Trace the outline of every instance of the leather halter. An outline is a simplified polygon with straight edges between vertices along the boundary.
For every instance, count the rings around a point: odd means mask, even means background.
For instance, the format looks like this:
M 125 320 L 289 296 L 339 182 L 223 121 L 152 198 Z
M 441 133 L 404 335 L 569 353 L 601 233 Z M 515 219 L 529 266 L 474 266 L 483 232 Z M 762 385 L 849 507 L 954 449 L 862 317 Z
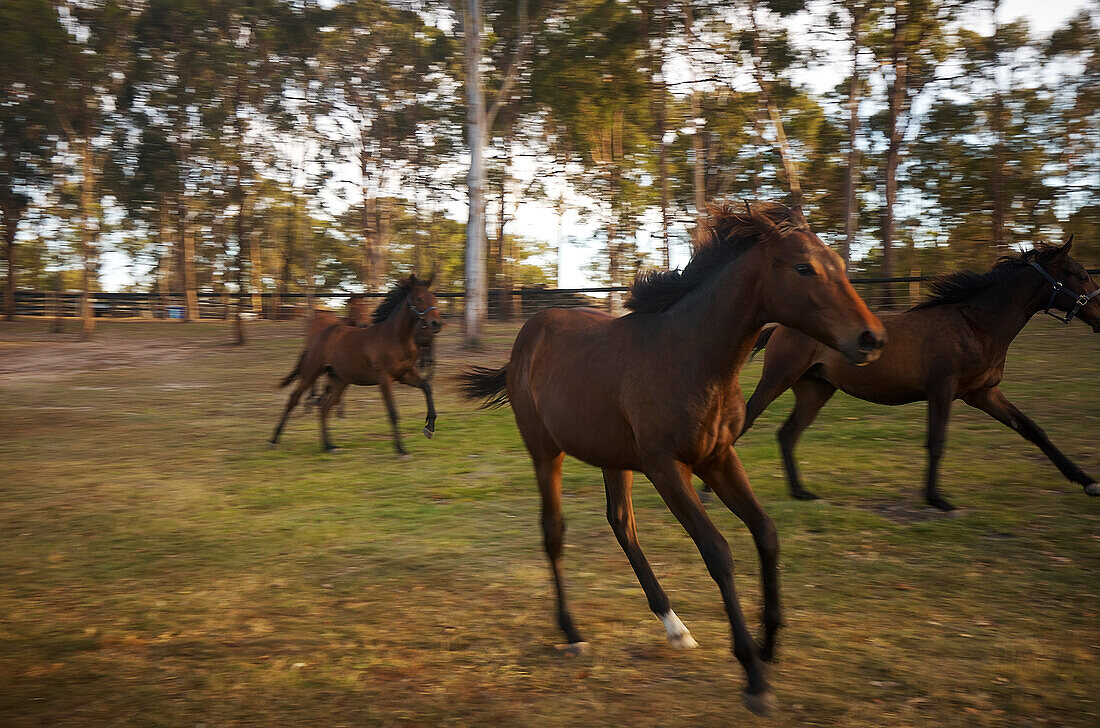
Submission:
M 436 306 L 431 306 L 422 311 L 418 310 L 413 303 L 410 296 L 408 302 L 410 310 L 415 314 L 423 326 L 427 326 L 425 319 L 426 315 L 433 310 L 438 310 Z
M 1052 285 L 1052 291 L 1044 312 L 1054 318 L 1064 323 L 1070 323 L 1076 314 L 1093 298 L 1100 295 L 1100 287 L 1088 294 L 1083 293 L 1077 294 L 1067 288 L 1064 283 L 1056 280 L 1034 260 L 1029 263 Z M 1063 317 L 1051 311 L 1053 305 L 1059 292 L 1076 299 L 1073 308 Z

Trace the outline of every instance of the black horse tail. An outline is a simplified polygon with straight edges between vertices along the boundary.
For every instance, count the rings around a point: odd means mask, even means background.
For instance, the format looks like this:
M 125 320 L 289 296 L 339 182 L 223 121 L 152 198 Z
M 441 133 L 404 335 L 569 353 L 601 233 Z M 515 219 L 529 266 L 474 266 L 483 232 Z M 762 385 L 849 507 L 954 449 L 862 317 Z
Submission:
M 303 363 L 307 352 L 303 350 L 293 370 L 281 380 L 277 387 L 281 389 L 286 387 L 300 376 Z
M 480 399 L 485 400 L 479 408 L 497 408 L 510 403 L 506 389 L 508 364 L 498 369 L 493 369 L 486 367 L 473 367 L 464 371 L 460 375 L 462 392 L 469 399 Z
M 764 328 L 758 336 L 752 349 L 751 356 L 754 357 L 765 348 L 768 342 L 777 329 L 779 325 L 771 325 L 771 326 Z

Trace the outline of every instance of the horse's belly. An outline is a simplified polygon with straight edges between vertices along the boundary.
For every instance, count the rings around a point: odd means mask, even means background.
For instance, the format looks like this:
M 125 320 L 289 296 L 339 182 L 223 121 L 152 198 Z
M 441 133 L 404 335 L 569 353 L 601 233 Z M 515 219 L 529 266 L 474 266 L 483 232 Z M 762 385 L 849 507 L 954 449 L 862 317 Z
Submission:
M 588 402 L 586 407 L 581 407 L 569 412 L 542 412 L 543 422 L 557 445 L 568 455 L 600 468 L 625 469 L 640 469 L 632 432 L 627 423 L 612 412 L 604 411 Z

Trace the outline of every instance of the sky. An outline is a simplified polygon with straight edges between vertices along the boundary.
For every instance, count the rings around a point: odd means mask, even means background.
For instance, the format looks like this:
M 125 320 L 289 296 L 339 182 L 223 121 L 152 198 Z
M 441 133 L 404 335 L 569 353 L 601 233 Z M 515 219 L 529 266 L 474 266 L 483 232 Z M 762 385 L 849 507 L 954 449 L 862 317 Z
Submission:
M 593 215 L 586 220 L 582 219 L 578 204 L 570 204 L 568 195 L 565 215 L 560 219 L 554 205 L 555 199 L 533 199 L 522 202 L 509 223 L 508 233 L 547 243 L 559 252 L 558 283 L 560 287 L 573 288 L 597 285 L 586 268 L 597 248 L 595 240 L 601 222 Z M 1000 22 L 1009 22 L 1021 17 L 1026 18 L 1035 36 L 1045 36 L 1083 8 L 1091 6 L 1100 13 L 1100 4 L 1095 0 L 1002 0 L 998 13 Z M 102 258 L 102 281 L 105 291 L 119 290 L 133 281 L 130 262 L 123 254 L 108 252 Z M 798 80 L 820 94 L 834 87 L 844 75 L 839 63 L 826 65 L 803 74 Z M 656 260 L 657 240 L 659 233 L 659 214 L 654 212 L 638 234 L 638 245 L 641 250 L 651 253 L 651 260 Z M 687 263 L 689 248 L 685 241 L 673 246 L 671 258 L 672 267 L 680 267 Z M 528 179 L 535 173 L 532 162 L 525 167 L 521 156 L 513 171 L 515 178 Z M 992 20 L 987 13 L 975 19 L 975 28 L 987 33 L 992 31 Z M 455 203 L 448 213 L 457 220 L 466 221 L 466 206 Z M 842 43 L 838 44 L 837 54 L 845 53 Z M 680 227 L 681 241 L 685 230 Z M 574 198 L 573 203 L 583 202 Z

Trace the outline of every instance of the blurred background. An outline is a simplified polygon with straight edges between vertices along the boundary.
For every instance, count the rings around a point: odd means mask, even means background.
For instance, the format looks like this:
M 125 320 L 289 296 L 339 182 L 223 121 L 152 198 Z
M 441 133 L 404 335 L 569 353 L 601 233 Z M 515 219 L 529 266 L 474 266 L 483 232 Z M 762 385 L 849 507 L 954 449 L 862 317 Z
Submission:
M 917 279 L 963 267 L 984 268 L 1011 250 L 1077 233 L 1077 255 L 1088 267 L 1100 263 L 1100 5 L 1089 0 L 579 0 L 325 1 L 237 0 L 5 0 L 0 6 L 0 209 L 3 215 L 5 312 L 83 316 L 87 336 L 97 314 L 184 318 L 290 316 L 352 292 L 381 292 L 410 272 L 434 272 L 449 313 L 464 314 L 466 338 L 475 342 L 486 317 L 520 314 L 541 303 L 605 301 L 612 308 L 638 268 L 684 265 L 690 254 L 690 233 L 707 202 L 727 197 L 801 203 L 815 231 L 845 256 L 865 295 L 878 307 L 905 305 L 921 292 Z

